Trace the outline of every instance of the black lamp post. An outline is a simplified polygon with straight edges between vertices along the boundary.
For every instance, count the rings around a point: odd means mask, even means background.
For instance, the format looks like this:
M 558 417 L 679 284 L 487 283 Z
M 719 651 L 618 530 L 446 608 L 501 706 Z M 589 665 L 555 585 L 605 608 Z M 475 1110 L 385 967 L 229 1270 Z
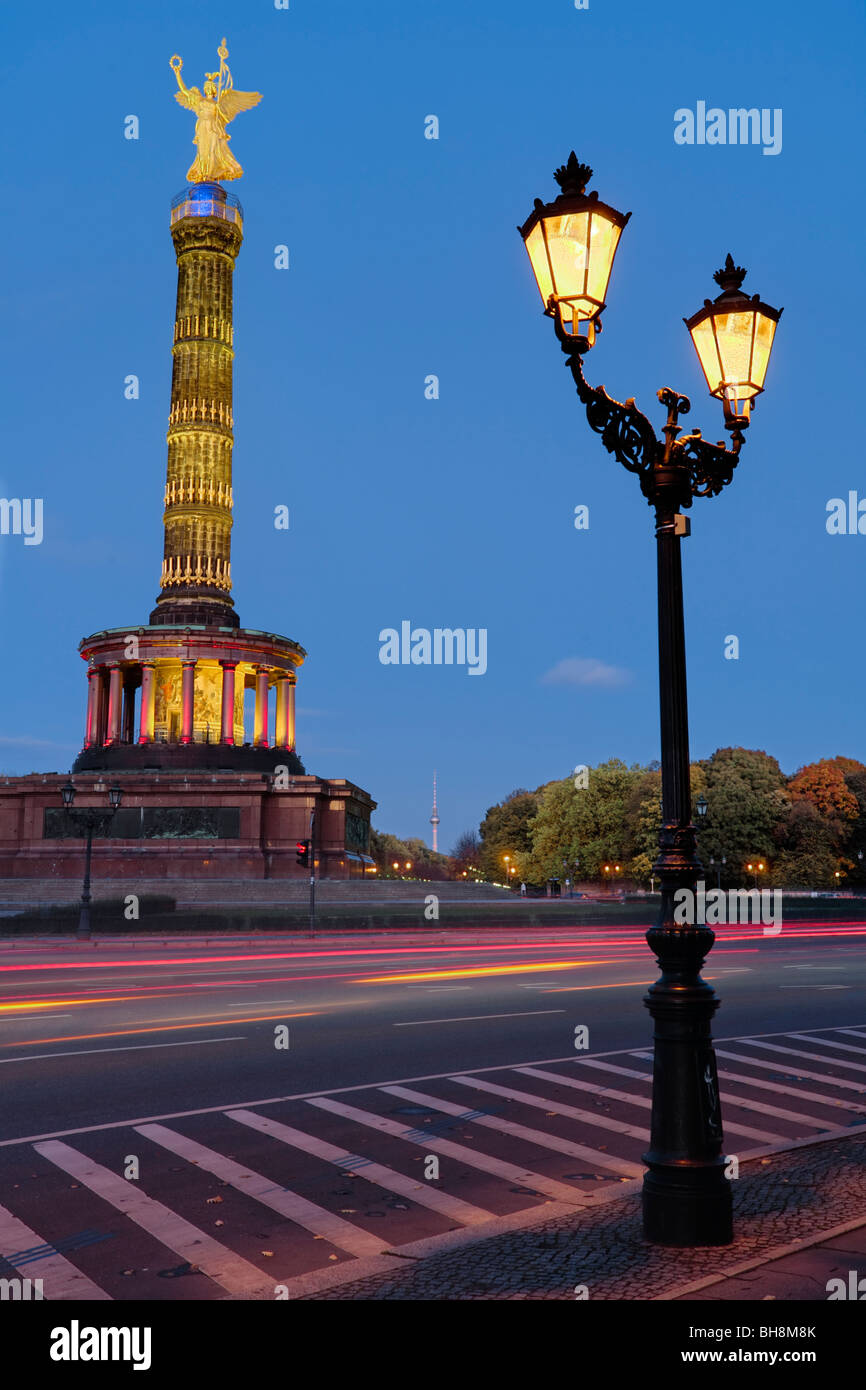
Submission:
M 711 868 L 715 868 L 717 873 L 717 888 L 721 891 L 721 877 L 722 867 L 726 865 L 726 856 L 722 856 L 718 864 L 712 856 L 709 861 Z
M 61 793 L 64 811 L 76 827 L 86 833 L 85 869 L 80 904 L 79 920 L 76 934 L 79 939 L 86 939 L 90 937 L 91 872 L 93 830 L 106 824 L 111 820 L 122 801 L 122 789 L 116 785 L 109 788 L 109 807 L 72 808 L 77 790 L 70 781 L 61 788 Z
M 584 191 L 593 171 L 571 156 L 555 174 L 562 194 L 549 205 L 537 199 L 528 221 L 520 227 L 547 314 L 551 318 L 591 426 L 609 452 L 638 477 L 643 494 L 656 514 L 662 787 L 662 821 L 655 872 L 661 879 L 660 919 L 646 934 L 662 973 L 644 1000 L 654 1021 L 654 1060 L 651 1144 L 644 1158 L 643 1223 L 649 1241 L 680 1247 L 726 1244 L 732 1239 L 732 1193 L 724 1173 L 723 1136 L 716 1067 L 709 1025 L 719 1002 L 699 973 L 716 937 L 709 927 L 674 922 L 674 895 L 678 888 L 694 891 L 701 869 L 691 815 L 685 650 L 680 538 L 690 532 L 681 508 L 689 508 L 695 496 L 716 496 L 733 479 L 753 399 L 761 393 L 779 312 L 740 291 L 745 272 L 730 257 L 715 277 L 723 293 L 687 321 L 711 393 L 721 399 L 732 445 L 706 443 L 698 429 L 680 438 L 679 418 L 691 409 L 688 398 L 666 387 L 657 394 L 668 415 L 661 439 L 631 398 L 622 404 L 585 380 L 582 359 L 594 344 L 618 241 L 628 218 Z

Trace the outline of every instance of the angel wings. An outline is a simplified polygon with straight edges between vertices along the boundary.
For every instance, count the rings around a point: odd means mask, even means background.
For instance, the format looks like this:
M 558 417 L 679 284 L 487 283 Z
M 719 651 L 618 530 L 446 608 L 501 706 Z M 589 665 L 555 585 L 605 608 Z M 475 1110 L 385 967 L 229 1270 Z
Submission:
M 179 104 L 195 112 L 197 118 L 193 142 L 197 148 L 197 156 L 187 173 L 187 180 L 191 183 L 238 179 L 244 171 L 227 146 L 230 139 L 225 128 L 238 114 L 257 105 L 261 99 L 261 93 L 239 91 L 230 86 L 221 92 L 210 74 L 204 84 L 204 94 L 196 87 L 187 88 L 182 83 L 179 69 L 175 69 L 180 89 L 174 95 Z

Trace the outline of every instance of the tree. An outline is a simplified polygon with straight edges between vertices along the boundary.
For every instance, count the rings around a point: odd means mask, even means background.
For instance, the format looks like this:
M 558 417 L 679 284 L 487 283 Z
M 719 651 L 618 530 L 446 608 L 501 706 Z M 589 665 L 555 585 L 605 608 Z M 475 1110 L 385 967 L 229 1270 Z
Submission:
M 537 810 L 538 795 L 521 788 L 512 792 L 500 803 L 489 808 L 480 827 L 482 873 L 486 879 L 501 882 L 506 880 L 506 868 L 504 857 L 507 853 L 513 860 L 530 849 L 529 823 Z
M 454 865 L 455 877 L 462 877 L 464 873 L 470 877 L 470 871 L 479 869 L 482 847 L 478 834 L 474 831 L 467 831 L 460 835 L 451 852 L 451 858 Z
M 858 802 L 858 818 L 850 823 L 849 835 L 844 847 L 844 852 L 851 864 L 847 877 L 848 882 L 862 887 L 866 879 L 866 768 L 845 773 L 846 784 Z M 864 854 L 862 860 L 858 857 L 860 853 Z
M 635 767 L 630 769 L 620 759 L 612 759 L 589 770 L 586 786 L 576 785 L 573 777 L 550 783 L 541 789 L 537 812 L 530 825 L 531 849 L 518 858 L 518 868 L 523 877 L 537 883 L 565 875 L 564 860 L 570 872 L 575 860 L 579 860 L 578 877 L 603 877 L 603 864 L 620 864 L 623 878 L 628 877 L 635 834 L 627 810 L 647 773 L 646 769 Z
M 841 837 L 847 829 L 847 823 L 857 819 L 860 810 L 857 797 L 848 785 L 846 776 L 866 772 L 866 768 L 852 760 L 837 757 L 833 759 L 824 759 L 801 768 L 789 781 L 788 790 L 793 800 L 809 800 L 823 816 L 838 823 Z
M 710 758 L 699 764 L 704 776 L 707 814 L 699 829 L 699 854 L 705 868 L 711 856 L 718 864 L 723 856 L 727 858 L 726 879 L 736 885 L 742 880 L 746 862 L 760 856 L 771 863 L 776 847 L 775 831 L 787 813 L 790 802 L 783 775 L 776 759 L 762 751 L 736 747 L 716 750 Z
M 836 886 L 835 874 L 839 864 L 838 851 L 838 823 L 823 815 L 809 799 L 802 797 L 791 802 L 783 818 L 776 828 L 777 855 L 771 865 L 771 881 L 776 886 L 817 888 Z

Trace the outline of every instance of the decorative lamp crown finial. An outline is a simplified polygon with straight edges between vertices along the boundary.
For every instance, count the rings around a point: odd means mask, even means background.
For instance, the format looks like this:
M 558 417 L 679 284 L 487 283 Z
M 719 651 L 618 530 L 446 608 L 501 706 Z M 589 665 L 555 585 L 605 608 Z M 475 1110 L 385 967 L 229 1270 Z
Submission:
M 739 289 L 747 273 L 744 267 L 735 266 L 732 256 L 728 252 L 724 267 L 715 272 L 713 278 L 724 292 Z
M 593 172 L 592 168 L 579 162 L 574 151 L 572 150 L 565 165 L 561 166 L 554 172 L 554 176 L 563 194 L 570 195 L 583 195 L 587 184 L 591 178 Z

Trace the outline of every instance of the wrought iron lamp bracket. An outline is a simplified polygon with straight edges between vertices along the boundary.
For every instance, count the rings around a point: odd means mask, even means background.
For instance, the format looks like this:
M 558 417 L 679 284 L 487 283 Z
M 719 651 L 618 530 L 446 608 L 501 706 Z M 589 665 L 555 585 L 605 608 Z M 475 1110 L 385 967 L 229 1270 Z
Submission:
M 585 339 L 575 339 L 564 332 L 557 315 L 553 315 L 555 328 L 591 429 L 601 435 L 603 444 L 626 469 L 638 475 L 642 492 L 651 506 L 657 506 L 665 493 L 679 506 L 689 507 L 694 497 L 717 496 L 732 480 L 744 436 L 737 422 L 733 424 L 731 448 L 722 441 L 714 444 L 704 440 L 698 428 L 680 438 L 679 418 L 690 410 L 689 399 L 666 387 L 658 392 L 659 401 L 669 410 L 662 441 L 657 438 L 654 426 L 636 405 L 632 397 L 621 403 L 609 395 L 603 386 L 593 387 L 586 381 L 581 358 L 588 347 Z

